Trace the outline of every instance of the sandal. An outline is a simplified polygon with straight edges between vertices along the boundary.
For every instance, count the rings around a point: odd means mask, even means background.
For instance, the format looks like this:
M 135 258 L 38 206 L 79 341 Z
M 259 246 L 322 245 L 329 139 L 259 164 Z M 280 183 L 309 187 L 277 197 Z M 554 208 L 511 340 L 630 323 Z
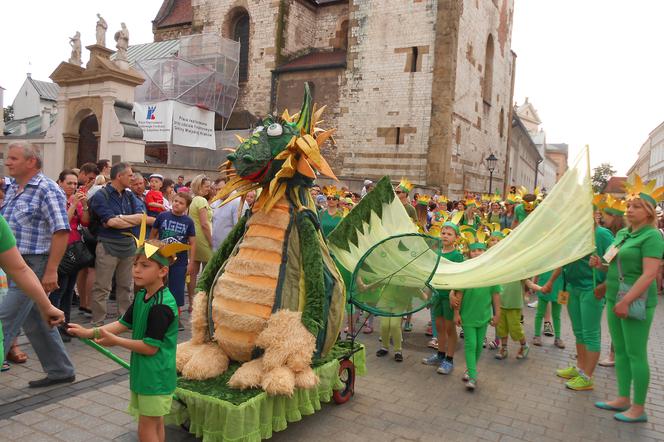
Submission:
M 10 365 L 7 360 L 2 363 L 1 369 L 0 367 L 0 372 L 5 372 L 9 370 L 10 369 Z
M 7 356 L 7 360 L 14 363 L 21 364 L 26 362 L 28 358 L 27 354 L 20 350 L 17 344 L 13 344 L 10 348 L 10 350 Z
M 367 325 L 363 330 L 363 333 L 366 334 L 370 334 L 374 331 L 372 327 Z
M 438 347 L 438 339 L 434 338 L 430 340 L 427 345 L 429 348 L 436 349 L 437 351 Z

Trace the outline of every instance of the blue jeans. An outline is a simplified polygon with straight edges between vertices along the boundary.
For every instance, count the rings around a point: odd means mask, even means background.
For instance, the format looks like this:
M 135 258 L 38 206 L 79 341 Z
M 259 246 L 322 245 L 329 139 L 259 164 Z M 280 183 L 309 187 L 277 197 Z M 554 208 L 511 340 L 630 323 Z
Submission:
M 68 323 L 70 322 L 71 307 L 78 271 L 70 274 L 58 273 L 58 282 L 59 288 L 49 294 L 49 298 L 52 304 L 64 312 L 65 316 L 65 322 Z
M 4 339 L 5 359 L 13 341 L 22 328 L 35 351 L 48 378 L 59 379 L 70 377 L 74 375 L 74 367 L 66 351 L 57 327 L 51 328 L 44 322 L 34 302 L 19 289 L 14 282 L 10 281 L 9 289 L 0 306 L 0 319 L 3 329 Z M 22 255 L 27 264 L 41 280 L 43 276 L 48 258 L 47 255 Z

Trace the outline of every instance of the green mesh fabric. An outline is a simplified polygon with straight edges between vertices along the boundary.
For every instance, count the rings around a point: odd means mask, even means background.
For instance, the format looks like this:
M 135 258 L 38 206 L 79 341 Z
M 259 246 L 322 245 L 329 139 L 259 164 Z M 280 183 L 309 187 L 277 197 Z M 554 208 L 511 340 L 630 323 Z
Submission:
M 387 238 L 379 242 L 369 249 L 359 261 L 350 283 L 350 302 L 363 310 L 378 316 L 397 317 L 416 312 L 429 305 L 432 293 L 428 284 L 439 263 L 442 244 L 440 239 L 420 234 L 405 234 Z M 428 276 L 425 270 L 415 277 L 412 268 L 428 269 Z
M 284 396 L 270 396 L 260 390 L 250 390 L 244 393 L 231 389 L 222 382 L 222 378 L 227 379 L 231 375 L 218 377 L 216 383 L 179 380 L 176 395 L 187 407 L 180 406 L 175 400 L 173 412 L 166 419 L 166 423 L 180 425 L 189 420 L 190 432 L 205 442 L 255 442 L 272 437 L 272 433 L 284 430 L 289 423 L 295 422 L 321 409 L 321 403 L 329 402 L 332 398 L 333 390 L 343 388 L 339 376 L 339 362 L 338 357 L 349 353 L 351 343 L 339 342 L 330 351 L 327 356 L 314 364 L 314 371 L 320 378 L 319 386 L 309 390 L 297 389 L 291 398 Z M 366 356 L 364 347 L 356 343 L 361 349 L 351 357 L 356 367 L 356 375 L 366 374 Z

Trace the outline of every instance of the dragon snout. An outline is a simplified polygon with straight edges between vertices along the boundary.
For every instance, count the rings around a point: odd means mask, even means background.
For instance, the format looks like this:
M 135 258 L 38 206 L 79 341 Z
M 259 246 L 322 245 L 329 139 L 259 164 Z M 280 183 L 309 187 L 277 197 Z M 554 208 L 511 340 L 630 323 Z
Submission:
M 252 164 L 256 161 L 255 160 L 251 155 L 247 154 L 245 154 L 242 158 L 242 159 L 245 163 Z

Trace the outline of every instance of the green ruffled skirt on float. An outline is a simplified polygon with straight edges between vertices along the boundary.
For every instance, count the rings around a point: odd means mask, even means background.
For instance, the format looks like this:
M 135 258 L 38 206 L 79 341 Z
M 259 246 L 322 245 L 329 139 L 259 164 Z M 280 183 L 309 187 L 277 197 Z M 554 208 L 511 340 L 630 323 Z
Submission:
M 282 396 L 270 396 L 260 389 L 234 390 L 227 386 L 227 382 L 239 365 L 230 366 L 227 372 L 217 378 L 204 381 L 195 381 L 180 379 L 175 394 L 187 407 L 175 401 L 172 413 L 166 417 L 166 423 L 180 425 L 189 421 L 189 432 L 207 442 L 255 442 L 272 437 L 274 432 L 283 431 L 289 423 L 300 421 L 303 416 L 310 415 L 321 409 L 321 404 L 331 401 L 334 390 L 344 388 L 339 376 L 340 362 L 338 358 L 349 353 L 350 342 L 338 342 L 323 360 L 314 361 L 313 368 L 320 380 L 319 385 L 311 389 L 296 389 L 292 397 Z M 364 375 L 366 371 L 365 349 L 361 345 L 361 349 L 350 358 L 356 369 L 356 375 Z

